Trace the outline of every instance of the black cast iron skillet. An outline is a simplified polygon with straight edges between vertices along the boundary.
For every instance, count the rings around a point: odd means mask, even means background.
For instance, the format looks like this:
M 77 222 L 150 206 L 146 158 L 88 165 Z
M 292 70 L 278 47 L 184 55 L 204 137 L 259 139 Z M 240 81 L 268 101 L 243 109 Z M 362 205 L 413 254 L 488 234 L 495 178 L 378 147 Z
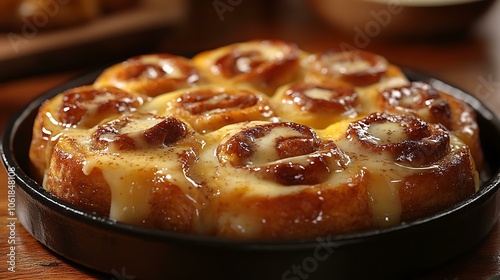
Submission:
M 6 168 L 14 169 L 16 184 L 16 211 L 18 218 L 27 231 L 52 251 L 76 263 L 102 273 L 104 277 L 112 278 L 111 273 L 127 272 L 121 276 L 137 279 L 377 279 L 407 278 L 424 273 L 448 262 L 476 246 L 487 234 L 499 219 L 500 207 L 500 198 L 497 191 L 500 183 L 500 144 L 500 123 L 493 113 L 473 97 L 436 79 L 410 71 L 405 72 L 410 79 L 423 81 L 452 94 L 469 103 L 477 112 L 487 168 L 480 191 L 458 205 L 429 217 L 381 230 L 376 230 L 340 236 L 325 236 L 312 240 L 278 241 L 244 241 L 205 236 L 195 236 L 149 229 L 118 223 L 103 217 L 79 210 L 51 195 L 30 177 L 28 152 L 32 126 L 39 106 L 45 100 L 69 88 L 92 83 L 101 71 L 97 71 L 71 81 L 39 97 L 11 119 L 5 130 L 1 147 L 3 162 Z

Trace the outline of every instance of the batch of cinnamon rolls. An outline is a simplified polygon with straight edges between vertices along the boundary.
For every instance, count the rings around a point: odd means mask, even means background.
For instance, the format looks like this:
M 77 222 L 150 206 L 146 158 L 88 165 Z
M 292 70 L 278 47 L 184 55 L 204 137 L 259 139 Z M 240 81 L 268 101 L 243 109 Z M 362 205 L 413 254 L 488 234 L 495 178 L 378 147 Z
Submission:
M 308 53 L 292 43 L 275 40 L 256 40 L 233 44 L 200 53 L 191 58 L 165 54 L 151 54 L 134 57 L 105 69 L 93 84 L 70 89 L 44 102 L 35 120 L 30 155 L 33 173 L 47 191 L 80 209 L 108 217 L 116 221 L 166 231 L 241 239 L 309 239 L 321 236 L 346 234 L 389 227 L 429 216 L 459 203 L 477 191 L 483 159 L 474 111 L 462 101 L 423 82 L 410 82 L 400 69 L 381 56 L 361 50 L 327 51 L 319 53 Z

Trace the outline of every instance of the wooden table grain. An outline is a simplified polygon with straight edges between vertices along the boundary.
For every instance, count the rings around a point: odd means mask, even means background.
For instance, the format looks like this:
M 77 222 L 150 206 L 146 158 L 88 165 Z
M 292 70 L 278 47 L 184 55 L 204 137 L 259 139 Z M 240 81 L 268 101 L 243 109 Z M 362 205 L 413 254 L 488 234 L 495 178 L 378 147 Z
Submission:
M 306 15 L 299 18 L 283 14 L 278 20 L 272 17 L 274 6 L 263 1 L 255 1 L 234 1 L 242 4 L 226 12 L 223 22 L 213 8 L 211 0 L 206 2 L 211 5 L 195 9 L 191 16 L 191 22 L 179 27 L 177 34 L 170 33 L 153 49 L 178 53 L 189 53 L 218 46 L 232 42 L 258 38 L 272 38 L 293 41 L 305 50 L 318 51 L 338 46 L 345 42 L 353 44 L 353 35 L 339 33 Z M 486 36 L 478 36 L 442 41 L 397 42 L 372 40 L 366 49 L 386 56 L 391 62 L 421 71 L 453 83 L 460 88 L 475 95 L 500 116 L 500 79 L 498 73 L 500 61 L 499 33 Z M 113 275 L 105 276 L 86 269 L 51 252 L 31 236 L 8 212 L 8 175 L 2 167 L 0 174 L 0 279 L 113 279 Z M 500 223 L 497 223 L 489 234 L 477 247 L 445 265 L 427 274 L 418 277 L 418 279 L 500 279 Z M 48 90 L 69 80 L 82 72 L 76 64 L 73 69 L 68 69 L 36 76 L 24 77 L 0 83 L 0 128 L 3 132 L 5 124 L 12 114 L 26 105 L 29 101 Z M 15 246 L 15 271 L 8 271 L 11 247 Z M 500 6 L 491 18 L 498 19 L 489 26 L 498 26 Z M 15 244 L 9 244 L 9 234 L 15 234 Z M 252 17 L 252 12 L 260 12 L 258 17 Z M 15 228 L 8 228 L 11 222 L 15 222 Z M 105 57 L 97 57 L 96 61 L 102 61 Z M 213 11 L 207 13 L 207 8 Z

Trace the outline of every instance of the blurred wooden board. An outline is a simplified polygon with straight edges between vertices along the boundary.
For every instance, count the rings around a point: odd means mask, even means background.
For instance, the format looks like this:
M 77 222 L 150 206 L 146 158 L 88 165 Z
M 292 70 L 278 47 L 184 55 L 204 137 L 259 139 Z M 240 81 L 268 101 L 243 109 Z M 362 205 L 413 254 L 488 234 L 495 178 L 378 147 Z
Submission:
M 117 53 L 124 53 L 145 44 L 150 44 L 154 38 L 154 31 L 173 25 L 183 19 L 187 11 L 187 1 L 179 0 L 143 0 L 141 4 L 135 8 L 103 16 L 86 24 L 55 30 L 40 31 L 34 23 L 28 23 L 18 32 L 8 32 L 0 33 L 0 79 L 12 78 L 22 74 L 30 74 L 39 69 L 47 71 L 59 65 L 64 66 L 70 63 L 79 63 L 78 59 L 92 59 L 95 54 L 104 55 L 108 53 L 112 56 Z

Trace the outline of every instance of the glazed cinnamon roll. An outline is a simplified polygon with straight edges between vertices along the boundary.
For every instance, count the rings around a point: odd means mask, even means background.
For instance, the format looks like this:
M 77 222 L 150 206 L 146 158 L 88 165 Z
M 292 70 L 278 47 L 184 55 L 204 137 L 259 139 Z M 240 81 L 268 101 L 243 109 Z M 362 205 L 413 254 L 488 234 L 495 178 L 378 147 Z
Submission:
M 451 109 L 449 104 L 446 99 L 443 98 L 438 91 L 427 84 L 422 82 L 414 82 L 406 86 L 394 88 L 389 88 L 381 91 L 379 95 L 380 103 L 381 101 L 382 110 L 399 114 L 411 114 L 423 119 L 428 122 L 435 123 L 440 123 L 447 127 L 451 127 L 452 118 Z
M 457 136 L 469 146 L 479 170 L 482 169 L 483 156 L 480 144 L 478 127 L 473 110 L 467 105 L 448 94 L 439 91 L 428 84 L 421 82 L 414 82 L 406 86 L 386 89 L 381 91 L 378 96 L 373 98 L 379 102 L 380 110 L 394 113 L 414 115 L 430 123 L 439 123 L 443 125 Z
M 88 129 L 96 125 L 106 118 L 116 115 L 132 112 L 144 104 L 145 100 L 143 96 L 128 93 L 117 88 L 111 87 L 97 89 L 91 86 L 83 86 L 68 90 L 45 102 L 40 108 L 34 123 L 32 140 L 30 148 L 30 157 L 33 168 L 37 178 L 41 180 L 52 152 L 53 145 L 64 130 L 73 129 Z
M 157 97 L 148 104 L 141 108 L 142 111 L 147 111 L 162 115 L 175 115 L 187 121 L 197 132 L 204 133 L 213 131 L 227 125 L 240 122 L 256 120 L 272 120 L 275 116 L 272 105 L 270 103 L 268 96 L 252 90 L 233 87 L 206 86 L 192 89 L 181 90 Z
M 155 96 L 182 88 L 186 88 L 194 86 L 200 81 L 200 76 L 197 69 L 193 66 L 190 60 L 186 58 L 169 54 L 148 54 L 134 57 L 106 69 L 95 81 L 94 86 L 100 88 L 100 87 L 113 86 L 132 92 L 143 94 L 149 96 Z
M 200 156 L 199 165 L 194 165 L 193 172 L 206 179 L 201 183 L 211 187 L 219 194 L 214 197 L 202 216 L 203 220 L 211 221 L 209 234 L 237 238 L 304 238 L 328 234 L 337 234 L 370 228 L 371 217 L 366 199 L 366 186 L 363 173 L 343 172 L 350 161 L 333 141 L 319 137 L 310 127 L 294 123 L 251 122 L 227 126 L 205 136 L 206 146 Z
M 339 120 L 354 118 L 359 115 L 360 107 L 358 100 L 358 94 L 354 88 L 345 86 L 337 86 L 309 83 L 293 83 L 282 87 L 277 91 L 272 100 L 274 101 L 276 110 L 282 121 L 288 121 L 295 122 L 319 129 L 324 128 Z
M 412 220 L 439 211 L 463 200 L 478 190 L 478 175 L 468 147 L 457 137 L 452 134 L 441 124 L 430 124 L 412 115 L 392 115 L 385 113 L 375 113 L 354 122 L 340 122 L 326 129 L 323 133 L 335 140 L 338 146 L 351 159 L 350 168 L 365 170 L 369 182 L 367 191 L 369 198 L 374 225 L 378 227 L 391 226 L 400 222 Z
M 323 52 L 314 54 L 309 56 L 305 61 L 305 81 L 310 82 L 354 87 L 359 88 L 375 88 L 377 89 L 389 87 L 400 86 L 408 83 L 407 79 L 399 68 L 391 64 L 383 56 L 360 50 L 353 50 L 339 51 L 330 50 Z
M 274 40 L 265 40 L 261 41 L 252 41 L 234 44 L 213 50 L 206 51 L 196 55 L 193 59 L 195 65 L 205 74 L 209 81 L 216 83 L 221 83 L 242 86 L 252 88 L 261 91 L 270 95 L 281 85 L 291 82 L 298 77 L 300 68 L 300 58 L 302 54 L 295 44 Z
M 175 117 L 162 117 L 149 114 L 140 114 L 136 113 L 106 122 L 90 130 L 73 130 L 64 134 L 56 144 L 44 186 L 49 191 L 58 197 L 84 210 L 107 216 L 114 220 L 127 223 L 167 230 L 192 233 L 198 218 L 198 209 L 205 205 L 208 191 L 192 183 L 185 175 L 197 157 L 196 155 L 201 146 L 196 133 L 185 123 Z

